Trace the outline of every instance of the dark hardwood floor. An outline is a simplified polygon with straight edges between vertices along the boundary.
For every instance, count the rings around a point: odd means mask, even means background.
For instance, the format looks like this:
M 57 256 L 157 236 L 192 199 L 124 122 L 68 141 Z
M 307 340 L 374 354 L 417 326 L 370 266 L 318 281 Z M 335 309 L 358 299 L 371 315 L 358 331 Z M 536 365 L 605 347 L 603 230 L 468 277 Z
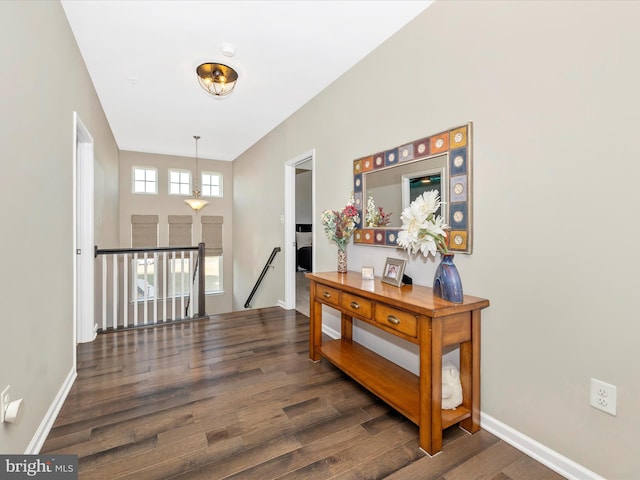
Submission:
M 40 453 L 70 453 L 79 455 L 79 479 L 293 479 L 410 479 L 459 480 L 480 479 L 511 480 L 557 480 L 563 478 L 485 431 L 470 435 L 455 426 L 445 431 L 443 452 L 431 458 L 418 450 L 418 428 L 323 360 L 320 364 L 308 361 L 308 317 L 275 307 L 214 316 L 209 319 L 100 335 L 94 342 L 78 346 L 78 377 Z

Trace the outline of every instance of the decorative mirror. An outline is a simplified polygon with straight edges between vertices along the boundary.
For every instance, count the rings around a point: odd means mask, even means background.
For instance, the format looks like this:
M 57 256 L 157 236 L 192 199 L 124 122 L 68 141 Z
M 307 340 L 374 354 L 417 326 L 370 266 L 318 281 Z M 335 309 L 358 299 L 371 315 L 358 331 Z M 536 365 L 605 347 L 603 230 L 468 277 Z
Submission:
M 354 178 L 354 200 L 360 219 L 354 238 L 354 243 L 377 246 L 396 247 L 396 242 L 402 223 L 400 217 L 403 210 L 418 196 L 427 191 L 437 189 L 444 204 L 440 213 L 450 226 L 447 237 L 447 247 L 454 253 L 472 253 L 472 122 L 464 125 L 382 152 L 355 160 L 353 168 Z

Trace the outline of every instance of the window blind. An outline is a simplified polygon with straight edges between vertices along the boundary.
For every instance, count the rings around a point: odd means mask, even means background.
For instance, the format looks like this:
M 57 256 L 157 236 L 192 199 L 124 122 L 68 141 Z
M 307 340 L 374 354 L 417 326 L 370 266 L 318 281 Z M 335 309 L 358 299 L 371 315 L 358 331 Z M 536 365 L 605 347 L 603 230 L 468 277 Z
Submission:
M 131 218 L 132 233 L 131 240 L 132 248 L 152 248 L 158 246 L 158 215 L 132 215 Z
M 212 256 L 219 256 L 223 254 L 222 232 L 223 216 L 201 216 L 202 232 L 202 240 L 205 244 L 205 255 Z
M 182 246 L 192 246 L 192 226 L 193 220 L 191 215 L 168 215 L 169 231 L 169 247 Z

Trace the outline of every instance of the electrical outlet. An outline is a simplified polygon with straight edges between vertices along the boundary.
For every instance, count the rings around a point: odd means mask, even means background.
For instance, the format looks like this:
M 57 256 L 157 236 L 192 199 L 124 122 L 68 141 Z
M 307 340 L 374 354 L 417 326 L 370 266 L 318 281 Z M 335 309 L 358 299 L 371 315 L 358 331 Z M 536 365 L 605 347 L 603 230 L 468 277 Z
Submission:
M 7 409 L 10 402 L 10 396 L 9 394 L 10 390 L 10 386 L 7 386 L 0 394 L 0 423 L 3 423 L 5 420 L 5 413 Z
M 604 412 L 614 416 L 616 415 L 617 397 L 617 387 L 593 378 L 591 379 L 590 394 L 590 405 L 597 409 L 604 411 Z

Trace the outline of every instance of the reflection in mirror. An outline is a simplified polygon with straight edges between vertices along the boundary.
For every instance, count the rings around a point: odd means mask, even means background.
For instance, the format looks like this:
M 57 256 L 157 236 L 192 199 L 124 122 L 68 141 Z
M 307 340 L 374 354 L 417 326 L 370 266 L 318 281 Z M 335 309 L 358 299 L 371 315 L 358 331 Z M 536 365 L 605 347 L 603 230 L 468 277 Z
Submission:
M 442 192 L 441 180 L 444 175 L 444 166 L 446 162 L 446 155 L 441 155 L 434 158 L 429 158 L 397 165 L 393 167 L 363 173 L 363 188 L 368 202 L 364 206 L 365 227 L 400 227 L 402 223 L 400 217 L 401 212 L 419 195 L 429 190 L 438 189 L 442 198 L 446 198 L 446 193 Z M 385 215 L 390 215 L 388 223 L 384 224 L 372 221 L 378 218 L 370 212 L 372 205 L 379 213 L 381 208 Z
M 354 161 L 354 193 L 355 205 L 360 214 L 361 223 L 354 236 L 354 243 L 394 247 L 402 224 L 400 216 L 402 211 L 420 195 L 427 191 L 438 190 L 444 203 L 439 214 L 445 218 L 450 227 L 447 243 L 450 250 L 457 253 L 471 253 L 472 213 L 471 182 L 472 153 L 471 136 L 471 123 L 414 142 Z
M 403 197 L 402 201 L 403 205 L 408 205 L 418 197 L 427 192 L 436 191 L 443 195 L 443 186 L 441 182 L 443 174 L 439 173 L 432 174 L 424 173 L 418 176 L 412 177 L 407 177 L 403 178 L 403 190 L 402 188 Z M 437 215 L 446 215 L 439 206 L 435 213 Z

